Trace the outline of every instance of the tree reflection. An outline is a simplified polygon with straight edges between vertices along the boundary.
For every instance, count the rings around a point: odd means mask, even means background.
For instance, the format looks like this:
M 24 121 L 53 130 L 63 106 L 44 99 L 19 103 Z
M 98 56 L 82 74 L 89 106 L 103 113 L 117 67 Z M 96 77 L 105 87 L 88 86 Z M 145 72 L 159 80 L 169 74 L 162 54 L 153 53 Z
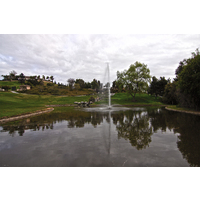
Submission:
M 179 126 L 175 131 L 179 132 L 178 140 L 177 145 L 183 156 L 190 164 L 190 166 L 200 166 L 200 127 L 199 120 L 200 122 L 200 117 L 190 115 L 186 115 L 179 118 L 180 122 L 182 121 L 182 126 Z
M 36 131 L 41 129 L 42 131 L 55 128 L 54 127 L 54 123 L 55 124 L 58 122 L 67 121 L 68 123 L 67 127 L 70 128 L 82 128 L 86 125 L 85 124 L 89 123 L 96 127 L 102 123 L 104 118 L 108 119 L 108 114 L 106 113 L 92 112 L 92 113 L 80 111 L 70 111 L 72 112 L 54 113 L 50 113 L 38 116 L 32 117 L 29 119 L 24 119 L 19 121 L 9 122 L 3 125 L 2 124 L 3 130 L 0 132 L 9 132 L 10 136 L 14 136 L 17 131 L 20 136 L 24 135 L 25 130 L 32 129 L 30 130 Z
M 148 112 L 133 112 L 130 111 L 122 113 L 125 115 L 120 115 L 124 117 L 122 118 L 121 116 L 120 118 L 116 128 L 118 132 L 118 138 L 124 138 L 126 141 L 127 139 L 130 141 L 131 145 L 135 147 L 139 150 L 140 150 L 149 146 L 150 142 L 151 142 L 152 128 L 149 123 L 149 119 L 147 113 Z M 116 117 L 115 119 L 115 124 L 116 122 Z
M 161 129 L 162 131 L 166 131 L 166 127 L 174 132 L 174 134 L 178 134 L 177 137 L 177 146 L 183 156 L 191 166 L 200 166 L 200 136 L 199 132 L 200 128 L 200 116 L 196 116 L 191 114 L 179 113 L 172 111 L 168 111 L 163 109 L 159 112 L 155 110 L 151 112 L 149 112 L 149 116 L 151 120 L 152 126 L 155 133 L 158 129 Z
M 167 129 L 174 132 L 174 134 L 177 134 L 177 146 L 183 156 L 188 162 L 192 166 L 200 166 L 200 136 L 199 132 L 200 128 L 200 116 L 174 112 L 159 108 L 146 108 L 146 111 L 139 111 L 129 110 L 117 112 L 111 112 L 111 116 L 112 122 L 116 127 L 118 135 L 118 139 L 122 138 L 130 142 L 132 146 L 139 150 L 144 149 L 148 147 L 152 140 L 152 134 L 160 130 L 165 134 L 167 134 Z M 67 121 L 67 128 L 83 128 L 87 124 L 91 124 L 94 128 L 104 123 L 110 123 L 110 117 L 109 113 L 103 112 L 90 112 L 78 111 L 76 110 L 74 111 L 57 113 L 55 112 L 33 117 L 29 119 L 25 119 L 15 122 L 10 122 L 3 125 L 1 132 L 8 132 L 11 136 L 15 136 L 15 134 L 22 136 L 24 135 L 26 130 L 31 130 L 36 131 L 40 130 L 42 131 L 50 129 L 54 129 L 55 124 L 62 121 Z

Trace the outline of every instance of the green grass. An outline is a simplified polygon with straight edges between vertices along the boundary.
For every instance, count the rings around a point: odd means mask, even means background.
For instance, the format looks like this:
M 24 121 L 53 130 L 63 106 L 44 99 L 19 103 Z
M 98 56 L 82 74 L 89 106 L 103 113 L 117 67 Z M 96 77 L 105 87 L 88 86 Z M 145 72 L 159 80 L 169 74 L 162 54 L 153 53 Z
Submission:
M 70 104 L 75 106 L 74 102 L 87 101 L 89 100 L 90 96 L 79 96 L 81 97 L 73 96 L 63 96 L 43 95 L 39 95 L 21 94 L 23 93 L 18 94 L 14 94 L 10 92 L 0 92 L 0 118 L 14 116 L 32 112 L 39 110 L 46 109 L 45 105 L 61 105 Z M 155 106 L 163 105 L 160 100 L 160 98 L 155 99 L 155 97 L 147 95 L 148 94 L 137 94 L 135 98 L 137 100 L 134 102 L 132 101 L 132 97 L 127 95 L 126 93 L 116 93 L 112 98 L 112 105 L 115 104 L 123 105 L 128 106 L 144 106 L 148 105 Z M 68 111 L 74 107 L 54 107 L 55 111 L 58 112 Z M 101 103 L 103 102 L 98 102 Z
M 196 112 L 200 112 L 194 109 L 182 107 L 180 107 L 176 105 L 170 105 L 166 107 L 168 108 L 179 111 L 185 111 Z
M 20 87 L 18 87 L 22 84 L 17 81 L 0 81 L 0 89 L 2 85 L 3 86 L 8 86 L 12 87 L 16 86 L 18 90 Z
M 162 101 L 161 103 L 161 98 L 157 97 L 156 99 L 155 97 L 144 93 L 140 94 L 136 94 L 134 103 L 132 97 L 127 95 L 127 93 L 116 93 L 111 99 L 112 104 L 117 104 L 131 106 L 135 105 L 136 106 L 153 105 L 163 105 Z
M 72 104 L 76 101 L 88 101 L 90 97 L 89 96 L 73 97 L 68 97 L 48 95 L 34 95 L 18 94 L 14 94 L 10 92 L 0 92 L 0 118 L 14 116 L 32 112 L 46 108 L 45 105 L 57 105 Z M 62 108 L 59 109 L 63 109 L 63 106 Z

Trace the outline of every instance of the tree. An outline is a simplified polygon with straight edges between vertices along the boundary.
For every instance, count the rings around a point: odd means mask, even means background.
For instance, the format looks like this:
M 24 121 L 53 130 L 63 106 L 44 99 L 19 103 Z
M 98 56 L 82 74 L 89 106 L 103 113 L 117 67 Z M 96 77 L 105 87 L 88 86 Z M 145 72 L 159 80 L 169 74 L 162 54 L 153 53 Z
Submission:
M 180 72 L 177 77 L 178 79 L 178 88 L 180 89 L 180 93 L 184 94 L 186 96 L 184 97 L 188 99 L 188 107 L 199 108 L 200 106 L 200 89 L 199 85 L 200 81 L 200 53 L 198 49 L 196 49 L 196 53 L 194 52 L 192 53 L 192 57 L 186 60 L 185 61 Z M 178 67 L 177 71 L 179 69 Z
M 87 88 L 91 88 L 91 83 L 89 82 L 86 83 L 85 81 L 85 86 L 83 87 Z
M 14 80 L 16 76 L 17 72 L 13 70 L 9 73 L 10 79 L 10 80 Z
M 37 76 L 30 76 L 29 80 L 27 80 L 27 83 L 32 86 L 41 85 L 43 84 L 43 81 L 41 80 L 39 80 L 38 81 Z
M 179 66 L 178 67 L 175 71 L 176 76 L 178 77 L 178 76 L 181 72 L 183 69 L 184 65 L 186 65 L 187 61 L 185 58 L 184 60 L 179 62 Z
M 85 86 L 85 83 L 83 79 L 76 79 L 75 83 L 80 85 L 80 89 L 82 90 Z
M 135 97 L 136 93 L 144 92 L 147 91 L 148 87 L 148 83 L 150 82 L 151 75 L 150 77 L 150 70 L 146 67 L 148 66 L 139 62 L 135 62 L 134 64 L 130 65 L 129 69 L 122 72 L 117 71 L 117 81 L 121 83 L 125 88 L 128 94 L 129 94 L 133 97 L 133 101 L 135 101 Z
M 94 80 L 91 82 L 91 85 L 92 89 L 96 89 L 97 93 L 99 91 L 100 85 L 100 81 L 95 80 L 97 79 L 92 79 Z
M 81 88 L 79 84 L 75 83 L 74 86 L 75 90 L 80 90 Z
M 161 96 L 165 95 L 164 94 L 165 87 L 169 82 L 170 84 L 170 77 L 167 81 L 165 78 L 166 77 L 160 77 L 160 79 L 158 83 L 158 94 Z
M 149 87 L 148 92 L 148 93 L 152 95 L 155 94 L 156 97 L 158 94 L 158 80 L 154 75 L 152 78 L 152 81 Z
M 50 76 L 50 79 L 53 83 L 54 77 L 53 76 Z
M 178 103 L 177 91 L 176 86 L 177 82 L 175 81 L 171 82 L 173 83 L 168 83 L 165 87 L 165 89 L 162 101 L 165 103 L 170 104 L 172 104 L 173 105 Z
M 164 94 L 165 86 L 168 85 L 166 84 L 170 82 L 170 79 L 166 80 L 165 77 L 160 77 L 159 81 L 154 75 L 152 78 L 152 81 L 149 87 L 148 92 L 148 94 L 149 92 L 152 96 L 154 93 L 157 98 L 157 95 L 163 96 Z
M 9 80 L 9 76 L 7 75 L 3 75 L 1 76 L 5 79 L 2 80 L 6 81 Z
M 73 78 L 69 78 L 67 81 L 69 85 L 70 90 L 74 89 L 73 88 L 73 84 L 74 86 L 75 80 Z
M 22 84 L 23 83 L 25 83 L 25 76 L 22 72 L 19 76 L 19 77 L 18 81 Z
M 0 87 L 6 91 L 9 91 L 7 90 L 11 89 L 11 87 L 7 85 L 3 85 L 5 86 Z

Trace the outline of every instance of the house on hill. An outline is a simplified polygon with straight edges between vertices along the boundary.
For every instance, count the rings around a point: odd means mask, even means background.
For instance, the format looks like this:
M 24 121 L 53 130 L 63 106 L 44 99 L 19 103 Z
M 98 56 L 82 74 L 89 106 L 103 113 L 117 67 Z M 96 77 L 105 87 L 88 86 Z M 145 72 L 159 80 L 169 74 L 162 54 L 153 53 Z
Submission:
M 19 87 L 21 88 L 17 90 L 19 91 L 30 90 L 31 88 L 31 86 L 29 85 L 20 85 Z

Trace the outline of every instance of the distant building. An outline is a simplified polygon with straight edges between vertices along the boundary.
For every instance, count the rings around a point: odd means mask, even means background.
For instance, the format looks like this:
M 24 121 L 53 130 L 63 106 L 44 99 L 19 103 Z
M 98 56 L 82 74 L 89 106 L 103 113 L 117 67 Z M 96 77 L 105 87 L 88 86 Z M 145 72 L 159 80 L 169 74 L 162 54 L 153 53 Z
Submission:
M 19 91 L 28 90 L 32 89 L 31 88 L 31 86 L 29 85 L 21 85 Z

